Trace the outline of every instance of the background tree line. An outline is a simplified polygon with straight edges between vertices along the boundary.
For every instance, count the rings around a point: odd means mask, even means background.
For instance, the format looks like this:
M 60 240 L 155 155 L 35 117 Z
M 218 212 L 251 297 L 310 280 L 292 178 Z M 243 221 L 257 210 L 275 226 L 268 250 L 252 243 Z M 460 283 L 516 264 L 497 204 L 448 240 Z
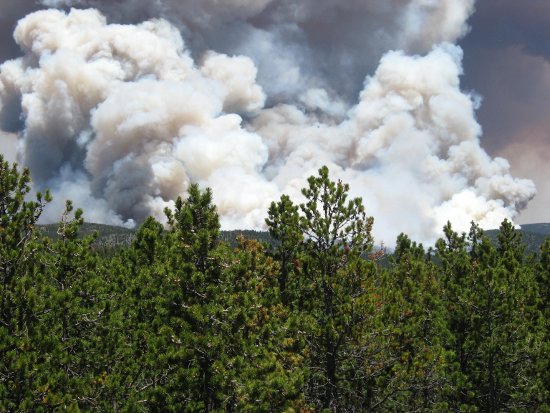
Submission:
M 549 313 L 550 240 L 545 241 L 538 254 L 526 256 L 521 238 L 510 222 L 503 222 L 496 242 L 490 241 L 474 223 L 468 235 L 456 233 L 448 223 L 440 240 L 428 250 L 401 234 L 385 266 L 378 265 L 371 235 L 373 219 L 366 214 L 361 199 L 349 199 L 347 184 L 331 181 L 326 166 L 309 179 L 303 193 L 305 201 L 297 206 L 287 195 L 271 205 L 266 222 L 276 247 L 240 237 L 236 248 L 220 240 L 220 224 L 210 191 L 191 184 L 187 198 L 177 198 L 174 210 L 166 210 L 167 227 L 150 217 L 141 225 L 132 243 L 108 257 L 91 248 L 96 235 L 78 237 L 84 215 L 68 201 L 54 240 L 36 229 L 42 210 L 51 199 L 47 193 L 29 201 L 29 174 L 0 159 L 0 411 L 213 412 L 414 412 L 550 412 Z

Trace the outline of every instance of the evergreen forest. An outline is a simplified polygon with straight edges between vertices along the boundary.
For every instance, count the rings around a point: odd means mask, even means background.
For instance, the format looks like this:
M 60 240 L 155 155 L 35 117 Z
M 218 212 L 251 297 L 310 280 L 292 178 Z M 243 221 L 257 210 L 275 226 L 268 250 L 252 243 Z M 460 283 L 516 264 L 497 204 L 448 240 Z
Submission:
M 372 221 L 360 198 L 350 198 L 348 184 L 332 180 L 325 166 L 303 184 L 304 203 L 297 204 L 285 194 L 270 206 L 266 221 L 273 245 L 241 237 L 234 244 L 221 240 L 219 219 L 210 190 L 191 184 L 188 193 L 176 200 L 174 209 L 166 209 L 166 226 L 151 217 L 143 222 L 130 243 L 107 255 L 92 247 L 97 234 L 79 236 L 85 213 L 68 201 L 53 238 L 38 229 L 39 218 L 51 199 L 48 192 L 31 196 L 30 173 L 4 161 L 0 154 L 0 412 L 531 412 L 550 412 L 550 350 L 549 337 L 550 237 L 536 253 L 527 253 L 520 233 L 506 220 L 493 241 L 473 222 L 469 233 L 457 233 L 448 223 L 434 247 L 426 248 L 403 234 L 398 237 L 391 253 L 373 248 Z

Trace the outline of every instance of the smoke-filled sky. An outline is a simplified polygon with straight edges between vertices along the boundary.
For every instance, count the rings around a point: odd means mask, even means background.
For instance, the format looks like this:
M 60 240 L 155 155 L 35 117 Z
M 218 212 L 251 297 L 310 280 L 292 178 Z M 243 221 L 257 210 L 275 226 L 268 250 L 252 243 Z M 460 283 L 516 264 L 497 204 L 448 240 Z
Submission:
M 35 189 L 51 188 L 55 201 L 45 217 L 55 222 L 67 197 L 83 208 L 88 221 L 130 225 L 152 214 L 162 220 L 163 210 L 193 182 L 212 187 L 224 228 L 261 228 L 269 202 L 285 192 L 299 200 L 299 190 L 323 163 L 329 166 L 333 176 L 349 183 L 354 196 L 363 196 L 368 212 L 375 217 L 375 238 L 390 245 L 401 230 L 421 241 L 432 242 L 448 219 L 461 231 L 473 220 L 486 227 L 496 227 L 504 217 L 520 222 L 549 221 L 545 205 L 550 199 L 546 159 L 550 152 L 548 105 L 550 98 L 549 36 L 550 7 L 540 1 L 408 0 L 156 0 L 53 0 L 0 2 L 0 147 L 7 157 L 31 168 Z

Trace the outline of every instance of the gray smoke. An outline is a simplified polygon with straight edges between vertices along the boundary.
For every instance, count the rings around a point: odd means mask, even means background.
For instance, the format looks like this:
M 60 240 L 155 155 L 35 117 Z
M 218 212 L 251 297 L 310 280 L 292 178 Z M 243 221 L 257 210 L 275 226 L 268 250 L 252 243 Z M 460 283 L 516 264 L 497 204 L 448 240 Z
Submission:
M 291 98 L 313 87 L 329 88 L 354 103 L 366 74 L 374 70 L 381 56 L 389 50 L 403 50 L 409 53 L 426 53 L 436 44 L 443 42 L 453 42 L 467 31 L 466 20 L 473 11 L 474 0 L 443 0 L 439 1 L 413 0 L 292 0 L 166 0 L 126 0 L 122 1 L 100 0 L 41 0 L 48 7 L 93 7 L 99 9 L 114 21 L 134 24 L 148 19 L 162 17 L 180 29 L 191 53 L 198 57 L 207 50 L 213 50 L 231 55 L 242 54 L 251 58 L 259 70 L 258 80 L 272 99 L 286 102 Z
M 96 9 L 46 10 L 32 13 L 19 22 L 13 36 L 25 55 L 0 65 L 0 130 L 19 133 L 18 159 L 31 168 L 36 189 L 51 187 L 60 206 L 66 197 L 85 207 L 87 220 L 131 225 L 151 214 L 162 220 L 163 210 L 194 181 L 213 189 L 224 228 L 261 228 L 269 202 L 286 192 L 297 198 L 306 178 L 326 163 L 334 176 L 350 183 L 355 195 L 363 196 L 369 212 L 376 218 L 375 236 L 390 243 L 401 230 L 423 241 L 432 241 L 448 218 L 461 230 L 472 220 L 493 228 L 504 218 L 513 218 L 535 194 L 533 182 L 512 178 L 506 160 L 489 157 L 479 144 L 481 129 L 474 116 L 479 99 L 460 90 L 462 49 L 450 44 L 467 31 L 466 21 L 473 8 L 473 0 L 311 1 L 146 1 L 135 0 L 122 2 L 82 1 L 42 1 L 47 7 L 92 6 Z

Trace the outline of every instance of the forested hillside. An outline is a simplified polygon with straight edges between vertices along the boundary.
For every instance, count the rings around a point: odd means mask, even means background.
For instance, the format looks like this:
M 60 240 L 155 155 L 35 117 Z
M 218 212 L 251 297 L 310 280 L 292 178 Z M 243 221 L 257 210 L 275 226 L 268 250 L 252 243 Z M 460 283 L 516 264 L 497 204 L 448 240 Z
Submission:
M 111 255 L 117 252 L 119 248 L 129 246 L 135 238 L 137 229 L 124 227 L 85 222 L 79 227 L 78 236 L 81 238 L 98 232 L 92 247 L 104 255 Z M 525 253 L 528 254 L 538 253 L 546 238 L 550 237 L 550 223 L 539 223 L 523 225 L 516 231 L 521 235 L 523 243 L 525 244 Z M 239 238 L 243 237 L 248 240 L 255 240 L 261 243 L 265 243 L 272 248 L 278 245 L 278 240 L 272 237 L 268 231 L 246 230 L 221 230 L 219 236 L 219 241 L 226 243 L 231 247 L 237 247 L 239 244 Z M 55 240 L 59 238 L 58 229 L 58 224 L 50 224 L 46 225 L 37 225 L 37 228 L 47 237 Z M 484 233 L 495 245 L 498 241 L 499 230 L 489 230 Z M 388 249 L 381 245 L 374 245 L 375 250 Z
M 517 231 L 521 233 L 523 243 L 525 244 L 525 252 L 528 254 L 534 254 L 538 253 L 545 240 L 550 237 L 550 223 L 537 223 L 535 224 L 531 224 L 521 225 L 521 228 Z M 496 242 L 498 238 L 498 230 L 491 230 L 486 233 L 491 240 Z
M 129 412 L 550 412 L 550 355 L 549 332 L 550 238 L 543 243 L 536 255 L 526 255 L 521 233 L 505 220 L 493 244 L 474 223 L 468 234 L 458 234 L 447 224 L 444 237 L 428 250 L 404 235 L 398 237 L 395 250 L 385 258 L 387 265 L 379 265 L 383 252 L 373 250 L 372 217 L 367 216 L 361 198 L 349 199 L 347 184 L 331 181 L 327 167 L 304 183 L 305 203 L 297 205 L 286 195 L 269 207 L 267 223 L 273 243 L 267 245 L 244 236 L 233 246 L 221 238 L 219 220 L 210 190 L 191 185 L 187 197 L 177 199 L 174 210 L 166 210 L 167 227 L 149 217 L 126 245 L 107 255 L 92 247 L 98 234 L 79 236 L 86 215 L 69 201 L 52 237 L 36 224 L 50 197 L 47 192 L 29 201 L 29 176 L 0 158 L 0 411 L 13 412 L 86 411 Z

